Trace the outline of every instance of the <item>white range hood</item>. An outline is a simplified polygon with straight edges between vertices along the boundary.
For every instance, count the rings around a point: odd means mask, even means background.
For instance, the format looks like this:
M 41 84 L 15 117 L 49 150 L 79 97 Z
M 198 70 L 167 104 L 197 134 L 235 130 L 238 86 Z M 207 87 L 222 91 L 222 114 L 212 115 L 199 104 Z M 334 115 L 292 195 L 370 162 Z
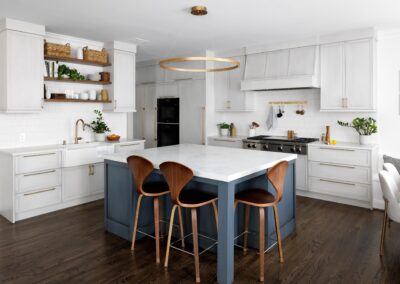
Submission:
M 307 46 L 297 48 L 285 49 L 255 54 L 251 54 L 247 56 L 245 71 L 245 79 L 241 81 L 241 91 L 261 91 L 276 90 L 299 89 L 309 89 L 320 88 L 319 67 L 319 46 Z

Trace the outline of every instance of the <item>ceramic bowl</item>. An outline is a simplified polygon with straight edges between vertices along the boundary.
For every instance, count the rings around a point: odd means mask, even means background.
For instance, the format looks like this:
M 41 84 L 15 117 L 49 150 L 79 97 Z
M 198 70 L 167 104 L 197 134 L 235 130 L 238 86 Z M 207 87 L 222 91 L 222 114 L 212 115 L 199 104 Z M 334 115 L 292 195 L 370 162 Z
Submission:
M 95 100 L 97 99 L 97 95 L 96 90 L 90 90 L 89 93 L 89 100 Z
M 79 94 L 79 99 L 84 100 L 88 100 L 89 98 L 89 94 L 85 92 Z
M 89 80 L 96 81 L 100 81 L 100 77 L 101 78 L 99 73 L 95 73 L 93 74 L 89 74 L 88 76 Z

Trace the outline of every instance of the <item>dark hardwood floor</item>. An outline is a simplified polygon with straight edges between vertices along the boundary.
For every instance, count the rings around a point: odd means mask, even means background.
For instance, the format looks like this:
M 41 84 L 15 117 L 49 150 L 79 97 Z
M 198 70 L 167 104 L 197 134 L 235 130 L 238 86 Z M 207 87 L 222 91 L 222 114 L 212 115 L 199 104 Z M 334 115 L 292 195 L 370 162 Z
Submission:
M 148 238 L 137 242 L 137 250 L 133 256 L 130 252 L 130 243 L 103 231 L 103 202 L 99 201 L 22 221 L 13 225 L 0 217 L 0 283 L 194 283 L 194 266 L 192 257 L 173 250 L 171 251 L 169 271 L 154 262 L 155 258 L 154 241 Z M 277 248 L 273 249 L 266 257 L 265 274 L 265 283 L 400 283 L 400 224 L 393 223 L 387 234 L 385 253 L 383 258 L 379 258 L 379 246 L 382 212 L 370 210 L 299 197 L 297 209 L 297 232 L 283 242 L 285 262 L 281 265 L 278 261 Z M 235 283 L 258 283 L 258 255 L 252 251 L 244 255 L 241 250 L 235 250 Z M 203 283 L 216 283 L 216 257 L 209 252 L 200 257 L 201 279 Z M 162 258 L 164 258 L 165 250 L 163 245 Z

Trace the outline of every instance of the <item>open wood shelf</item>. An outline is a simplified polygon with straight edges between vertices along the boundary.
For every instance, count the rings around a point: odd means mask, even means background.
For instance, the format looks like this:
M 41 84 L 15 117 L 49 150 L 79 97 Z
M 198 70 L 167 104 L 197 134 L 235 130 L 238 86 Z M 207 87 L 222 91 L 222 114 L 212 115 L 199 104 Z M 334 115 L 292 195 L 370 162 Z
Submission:
M 109 85 L 113 83 L 111 82 L 93 81 L 91 80 L 74 80 L 62 78 L 61 79 L 49 77 L 44 77 L 44 81 L 49 81 L 58 82 L 69 83 L 86 84 L 103 85 Z
M 51 56 L 45 55 L 44 58 L 46 60 L 59 61 L 73 63 L 78 64 L 95 66 L 106 67 L 112 66 L 112 64 L 110 63 L 105 63 L 105 64 L 87 60 L 74 58 L 65 57 Z
M 111 103 L 111 101 L 107 101 L 91 100 L 72 99 L 71 99 L 45 99 L 45 102 L 56 102 L 63 103 L 61 102 L 72 103 Z

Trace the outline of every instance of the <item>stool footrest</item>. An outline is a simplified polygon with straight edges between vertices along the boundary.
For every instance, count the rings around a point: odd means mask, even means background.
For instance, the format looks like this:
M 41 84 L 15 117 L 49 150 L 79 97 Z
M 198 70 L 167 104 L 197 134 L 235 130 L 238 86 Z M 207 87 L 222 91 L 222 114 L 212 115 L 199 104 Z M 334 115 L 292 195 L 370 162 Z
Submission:
M 200 237 L 208 239 L 214 241 L 214 243 L 209 246 L 201 251 L 200 253 L 199 251 L 199 256 L 203 254 L 205 252 L 209 250 L 219 243 L 218 242 L 216 239 L 215 239 L 205 235 L 199 234 L 198 233 L 198 237 Z M 180 251 L 187 254 L 194 256 L 195 255 L 191 252 L 178 247 L 174 246 L 175 243 L 181 242 L 181 238 L 171 243 L 170 247 Z M 187 235 L 182 238 L 185 239 L 193 235 L 193 233 L 191 233 Z

